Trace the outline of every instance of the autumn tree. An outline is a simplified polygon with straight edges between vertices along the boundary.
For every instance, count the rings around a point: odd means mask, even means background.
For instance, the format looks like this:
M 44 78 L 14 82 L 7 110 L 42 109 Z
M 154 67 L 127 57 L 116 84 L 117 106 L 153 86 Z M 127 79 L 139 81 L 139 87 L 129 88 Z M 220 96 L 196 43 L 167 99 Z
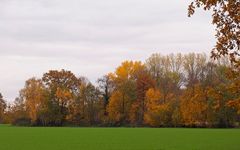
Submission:
M 151 89 L 148 90 L 146 94 L 146 104 L 147 108 L 145 113 L 144 115 L 144 119 L 145 123 L 156 127 L 165 126 L 169 125 L 170 119 L 170 113 L 169 108 L 170 108 L 168 103 L 165 103 L 159 90 L 151 88 Z
M 195 91 L 193 95 L 192 94 L 192 90 L 187 88 L 181 98 L 180 109 L 180 110 L 182 117 L 182 121 L 185 126 L 196 126 L 200 127 L 205 125 L 206 119 L 206 113 L 208 105 L 207 106 L 207 101 L 205 101 L 204 94 L 204 92 L 199 85 L 194 85 Z
M 237 110 L 237 111 L 240 116 L 240 89 L 239 91 L 240 87 L 240 71 L 236 71 L 232 69 L 229 69 L 227 73 L 228 77 L 228 79 L 230 82 L 230 83 L 227 90 L 232 94 L 230 95 L 234 95 L 234 97 L 232 97 L 228 103 L 228 106 Z
M 214 110 L 216 113 L 215 119 L 217 123 L 218 126 L 223 127 L 228 127 L 234 124 L 234 122 L 240 121 L 237 118 L 239 117 L 239 113 L 237 117 L 237 113 L 238 109 L 236 107 L 232 107 L 230 104 L 232 104 L 233 101 L 235 103 L 236 101 L 240 96 L 239 90 L 236 91 L 235 87 L 234 86 L 236 82 L 233 79 L 235 78 L 229 78 L 229 71 L 231 71 L 231 68 L 228 67 L 230 66 L 223 64 L 217 66 L 216 71 L 217 74 L 215 80 L 217 79 L 218 85 L 213 87 L 210 91 L 209 93 L 209 97 L 211 97 L 213 99 L 214 103 Z
M 0 92 L 0 123 L 4 122 L 3 121 L 4 116 L 4 112 L 6 108 L 6 103 L 3 98 L 2 94 Z
M 212 122 L 213 126 L 222 127 L 229 127 L 233 126 L 238 119 L 237 115 L 236 110 L 231 108 L 232 107 L 228 107 L 228 105 L 230 101 L 233 96 L 232 94 L 228 92 L 226 85 L 220 85 L 219 87 L 213 88 L 209 90 L 209 99 L 213 100 L 212 101 L 212 109 L 214 112 L 214 117 Z
M 104 101 L 105 100 L 101 99 L 101 93 L 88 79 L 84 77 L 81 77 L 77 80 L 79 80 L 79 86 L 77 87 L 77 91 L 68 107 L 68 114 L 66 118 L 67 118 L 68 122 L 70 122 L 77 125 L 83 126 L 94 125 L 98 123 L 101 123 L 101 120 L 105 111 L 104 102 Z
M 51 70 L 43 75 L 41 79 L 32 78 L 27 80 L 24 87 L 15 101 L 4 110 L 6 104 L 1 100 L 1 111 L 0 116 L 4 114 L 5 122 L 20 125 L 58 126 L 62 125 L 93 126 L 131 126 L 180 127 L 184 126 L 191 127 L 229 127 L 236 126 L 239 121 L 239 83 L 236 74 L 232 73 L 233 68 L 227 59 L 221 59 L 214 61 L 207 58 L 205 54 L 199 54 L 191 53 L 186 55 L 178 54 L 177 55 L 171 54 L 167 55 L 155 54 L 148 58 L 145 64 L 139 61 L 124 61 L 115 71 L 99 79 L 96 86 L 89 81 L 86 77 L 76 77 L 72 72 L 64 70 Z
M 144 69 L 138 72 L 136 82 L 136 94 L 137 98 L 133 103 L 131 107 L 129 118 L 130 116 L 130 119 L 131 123 L 135 125 L 143 125 L 144 123 L 144 114 L 146 110 L 146 100 L 145 95 L 146 97 L 146 91 L 147 93 L 148 89 L 153 88 L 155 87 L 155 83 L 153 79 L 152 78 L 149 73 L 148 73 L 146 68 L 144 68 Z
M 212 57 L 214 58 L 218 58 L 222 56 L 229 56 L 229 57 L 231 61 L 236 67 L 240 67 L 240 58 L 239 60 L 240 52 L 240 17 L 239 19 L 240 13 L 240 4 L 239 0 L 194 0 L 190 5 L 188 11 L 188 15 L 191 16 L 194 14 L 196 8 L 202 7 L 205 10 L 212 10 L 212 22 L 215 26 L 216 28 L 216 32 L 215 36 L 217 39 L 216 45 L 212 51 Z
M 11 124 L 16 125 L 28 125 L 32 122 L 31 121 L 29 117 L 28 113 L 26 109 L 26 106 L 24 102 L 24 98 L 20 96 L 22 95 L 20 93 L 19 97 L 17 97 L 14 101 L 14 102 L 11 107 L 10 107 L 8 111 L 10 112 L 9 114 L 10 118 L 9 120 Z
M 199 54 L 191 53 L 184 56 L 184 61 L 183 61 L 185 76 L 185 85 L 193 91 L 191 92 L 194 96 L 195 89 L 196 88 L 194 88 L 196 84 L 199 84 L 202 73 L 206 64 L 206 55 L 204 54 Z
M 239 91 L 240 87 L 240 79 L 239 81 L 235 82 L 237 81 L 231 83 L 231 85 L 230 85 L 228 90 L 229 90 L 232 95 L 235 95 L 234 98 L 233 98 L 228 102 L 228 106 L 236 109 L 238 114 L 240 115 L 240 89 Z
M 113 92 L 107 109 L 109 114 L 110 120 L 115 123 L 122 124 L 126 124 L 129 120 L 129 111 L 133 102 L 137 99 L 136 89 L 136 85 L 137 75 L 142 70 L 144 69 L 144 65 L 140 62 L 136 61 L 137 62 L 129 61 L 124 61 L 116 70 L 111 76 L 112 79 L 114 83 L 114 87 L 115 89 Z M 116 114 L 119 117 L 115 117 Z
M 98 86 L 102 96 L 103 96 L 104 104 L 104 106 L 105 110 L 108 104 L 112 93 L 114 88 L 113 82 L 110 76 L 111 76 L 109 73 L 108 75 L 104 75 L 103 77 L 98 79 L 97 82 L 98 82 Z
M 240 16 L 240 1 L 238 0 L 195 0 L 189 5 L 188 12 L 189 16 L 192 16 L 194 13 L 196 8 L 200 8 L 201 7 L 205 9 L 203 10 L 212 10 L 212 22 L 215 26 L 216 28 L 216 32 L 215 36 L 217 39 L 215 46 L 212 51 L 212 57 L 216 59 L 218 59 L 223 56 L 224 56 L 228 57 L 234 67 L 229 74 L 229 78 L 232 78 L 229 80 L 233 80 L 233 82 L 231 86 L 231 91 L 236 94 L 239 95 L 240 84 L 239 86 L 240 78 Z M 233 107 L 239 110 L 240 103 L 239 96 L 234 99 L 233 98 L 229 104 L 230 107 Z
M 181 93 L 181 89 L 184 85 L 185 74 L 184 69 L 184 56 L 181 54 L 175 54 L 177 55 L 172 54 L 166 55 L 166 56 L 158 54 L 154 54 L 146 60 L 146 65 L 148 69 L 148 70 L 152 77 L 155 81 L 157 86 L 156 87 L 161 93 L 161 99 L 165 105 L 165 108 L 168 109 L 168 122 L 164 122 L 167 124 L 172 126 L 176 126 L 179 124 L 180 116 L 179 110 L 180 100 L 179 100 Z
M 75 75 L 72 72 L 64 70 L 59 71 L 55 70 L 50 70 L 49 72 L 44 74 L 42 78 L 43 84 L 45 85 L 48 92 L 49 99 L 50 103 L 49 104 L 52 111 L 52 115 L 54 114 L 53 118 L 55 118 L 55 119 L 52 124 L 60 125 L 64 122 L 68 113 L 68 106 L 73 100 L 73 94 L 77 92 L 77 89 L 79 85 L 79 81 Z
M 89 82 L 84 82 L 86 83 L 82 83 L 81 92 L 81 98 L 83 103 L 82 104 L 82 114 L 85 120 L 85 124 L 86 123 L 89 125 L 93 125 L 98 122 L 100 121 L 99 114 L 101 108 L 100 97 L 99 99 L 100 94 L 99 90 L 93 85 Z
M 164 101 L 167 101 L 167 97 L 173 93 L 178 93 L 180 88 L 183 84 L 183 69 L 182 71 L 183 65 L 183 56 L 180 54 L 175 55 L 171 54 L 166 56 L 163 56 L 159 54 L 153 54 L 147 59 L 146 64 L 147 67 L 149 72 L 154 80 L 155 80 L 157 86 L 161 92 L 163 97 Z
M 26 81 L 24 89 L 23 88 L 20 92 L 20 97 L 24 99 L 23 100 L 26 106 L 26 109 L 28 113 L 30 120 L 31 118 L 31 123 L 32 125 L 37 124 L 37 121 L 40 121 L 38 116 L 41 110 L 42 109 L 43 109 L 44 102 L 46 98 L 46 91 L 44 86 L 43 85 L 42 81 L 40 79 L 32 78 Z

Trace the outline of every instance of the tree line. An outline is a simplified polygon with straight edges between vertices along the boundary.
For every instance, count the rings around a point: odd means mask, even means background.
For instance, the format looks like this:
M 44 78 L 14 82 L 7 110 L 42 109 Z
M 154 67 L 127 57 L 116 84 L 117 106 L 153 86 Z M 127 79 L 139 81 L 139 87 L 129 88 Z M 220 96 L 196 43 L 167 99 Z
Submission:
M 236 78 L 231 77 L 233 68 L 227 59 L 221 59 L 217 61 L 213 61 L 204 54 L 193 53 L 185 54 L 175 54 L 163 55 L 155 53 L 151 55 L 144 63 L 140 61 L 125 61 L 113 72 L 109 73 L 98 79 L 96 84 L 91 83 L 86 77 L 77 76 L 70 71 L 64 70 L 51 70 L 38 79 L 34 77 L 27 80 L 24 87 L 20 90 L 19 95 L 12 104 L 6 104 L 0 94 L 0 122 L 9 123 L 16 125 L 43 126 L 133 126 L 170 127 L 234 127 L 239 126 L 240 118 L 240 109 L 239 105 L 240 97 L 239 82 L 235 82 Z

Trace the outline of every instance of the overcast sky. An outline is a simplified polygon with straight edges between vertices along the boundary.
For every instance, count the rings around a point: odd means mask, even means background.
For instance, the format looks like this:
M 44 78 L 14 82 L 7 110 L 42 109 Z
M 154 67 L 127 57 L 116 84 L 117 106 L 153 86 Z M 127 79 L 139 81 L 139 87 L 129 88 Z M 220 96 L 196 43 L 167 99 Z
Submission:
M 34 76 L 41 77 L 43 73 L 51 69 L 66 69 L 70 70 L 77 75 L 86 76 L 94 83 L 98 77 L 114 70 L 122 61 L 130 59 L 143 61 L 153 53 L 157 52 L 164 54 L 181 52 L 185 53 L 190 52 L 204 52 L 209 53 L 214 44 L 214 26 L 211 25 L 211 18 L 210 14 L 199 10 L 192 18 L 187 18 L 187 7 L 190 2 L 189 0 L 86 0 L 0 0 L 0 66 L 1 70 L 0 83 L 0 91 L 7 101 L 13 101 L 18 94 L 18 91 L 23 87 L 26 80 Z

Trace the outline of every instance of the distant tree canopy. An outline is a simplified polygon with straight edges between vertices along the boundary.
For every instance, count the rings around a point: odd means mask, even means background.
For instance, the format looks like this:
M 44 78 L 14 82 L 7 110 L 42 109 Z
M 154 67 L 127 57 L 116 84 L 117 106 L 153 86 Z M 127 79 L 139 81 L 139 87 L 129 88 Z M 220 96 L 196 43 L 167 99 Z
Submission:
M 224 127 L 237 126 L 240 120 L 240 107 L 233 102 L 240 98 L 239 90 L 237 91 L 233 83 L 235 83 L 233 79 L 228 77 L 228 71 L 233 68 L 228 61 L 224 59 L 216 61 L 207 58 L 205 54 L 199 54 L 192 53 L 184 55 L 178 54 L 172 54 L 168 55 L 154 54 L 143 63 L 139 61 L 125 61 L 114 71 L 98 79 L 95 86 L 84 77 L 74 75 L 71 71 L 61 70 L 51 70 L 43 75 L 41 79 L 35 78 L 31 78 L 26 81 L 24 88 L 20 90 L 20 93 L 13 104 L 9 105 L 7 110 L 4 101 L 0 97 L 0 117 L 4 119 L 5 123 L 11 123 L 17 125 L 46 126 L 62 126 L 66 125 L 77 126 L 130 126 L 179 127 Z
M 228 127 L 239 126 L 240 118 L 240 0 L 194 0 L 189 6 L 187 15 L 192 16 L 197 8 L 203 7 L 204 10 L 212 10 L 212 22 L 216 28 L 216 35 L 217 41 L 215 46 L 212 51 L 212 58 L 218 59 L 218 61 L 214 61 L 206 57 L 206 54 L 197 54 L 193 53 L 187 54 L 168 55 L 154 54 L 143 63 L 139 61 L 124 61 L 115 71 L 104 76 L 98 79 L 97 85 L 92 84 L 87 78 L 74 75 L 71 71 L 61 70 L 51 70 L 43 75 L 41 79 L 31 78 L 25 82 L 25 86 L 20 92 L 14 103 L 7 107 L 0 93 L 0 122 L 11 123 L 16 125 L 59 126 L 65 125 L 84 126 L 139 126 L 170 127 Z

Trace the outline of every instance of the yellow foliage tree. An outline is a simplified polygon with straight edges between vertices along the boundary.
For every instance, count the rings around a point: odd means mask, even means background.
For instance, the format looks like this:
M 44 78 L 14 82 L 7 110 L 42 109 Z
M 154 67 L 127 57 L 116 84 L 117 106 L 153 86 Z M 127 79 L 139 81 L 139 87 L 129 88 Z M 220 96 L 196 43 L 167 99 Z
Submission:
M 128 112 L 128 108 L 125 106 L 130 106 L 126 103 L 130 103 L 127 101 L 129 98 L 129 97 L 120 91 L 116 91 L 114 92 L 113 92 L 112 96 L 111 96 L 109 104 L 107 108 L 107 111 L 109 115 L 109 119 L 111 123 L 120 123 L 125 120 L 122 119 L 125 119 Z
M 205 125 L 206 121 L 206 117 L 207 105 L 207 101 L 205 101 L 205 94 L 200 87 L 201 86 L 194 86 L 195 90 L 194 95 L 192 95 L 192 91 L 190 89 L 185 91 L 185 92 L 181 98 L 180 106 L 180 110 L 182 117 L 182 122 L 183 122 L 185 126 L 201 126 Z
M 41 80 L 34 78 L 30 78 L 32 79 L 27 80 L 25 84 L 25 88 L 20 91 L 20 94 L 23 99 L 24 99 L 26 106 L 26 108 L 32 124 L 35 124 L 37 120 L 37 117 L 38 113 L 42 107 L 43 104 L 46 97 L 45 96 L 46 93 L 43 85 Z
M 164 126 L 168 124 L 169 120 L 169 105 L 168 103 L 164 103 L 162 99 L 162 96 L 159 90 L 151 88 L 151 89 L 148 90 L 146 94 L 147 108 L 147 109 L 144 115 L 144 119 L 145 123 L 150 125 L 153 126 Z

